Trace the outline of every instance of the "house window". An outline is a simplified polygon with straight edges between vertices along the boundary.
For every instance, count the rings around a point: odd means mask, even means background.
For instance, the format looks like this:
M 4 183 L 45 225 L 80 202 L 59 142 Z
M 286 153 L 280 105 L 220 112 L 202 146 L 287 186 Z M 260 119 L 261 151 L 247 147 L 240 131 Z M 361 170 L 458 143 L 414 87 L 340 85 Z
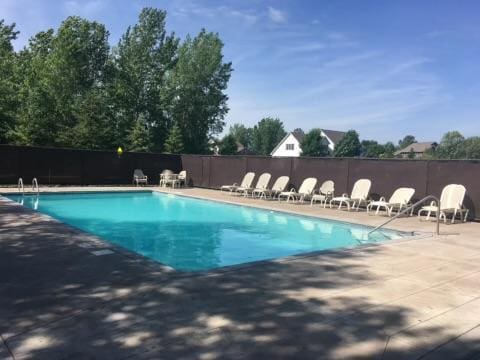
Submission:
M 294 150 L 294 144 L 286 144 L 286 150 Z

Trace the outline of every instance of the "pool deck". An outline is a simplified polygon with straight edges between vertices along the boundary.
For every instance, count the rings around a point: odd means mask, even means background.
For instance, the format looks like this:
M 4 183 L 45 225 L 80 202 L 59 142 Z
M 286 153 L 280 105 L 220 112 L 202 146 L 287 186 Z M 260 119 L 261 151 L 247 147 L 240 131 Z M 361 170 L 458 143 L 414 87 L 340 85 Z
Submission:
M 423 232 L 420 238 L 391 242 L 348 250 L 329 251 L 201 273 L 179 273 L 38 213 L 0 197 L 0 359 L 282 359 L 480 359 L 480 223 L 441 225 L 441 236 L 433 236 L 433 222 L 420 222 L 416 217 L 396 219 L 390 227 L 398 230 Z M 386 217 L 309 206 L 235 197 L 211 190 L 193 188 L 166 190 L 177 194 L 376 226 Z M 129 187 L 111 187 L 65 188 L 40 188 L 45 192 L 76 191 L 137 190 Z M 17 192 L 15 188 L 0 188 L 0 193 Z

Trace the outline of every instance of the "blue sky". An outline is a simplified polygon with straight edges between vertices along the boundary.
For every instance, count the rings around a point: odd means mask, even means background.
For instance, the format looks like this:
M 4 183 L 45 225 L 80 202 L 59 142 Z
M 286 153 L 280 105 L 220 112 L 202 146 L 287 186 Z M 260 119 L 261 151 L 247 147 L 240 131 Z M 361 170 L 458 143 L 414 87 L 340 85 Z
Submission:
M 16 22 L 21 34 L 15 46 L 20 49 L 34 33 L 49 27 L 56 28 L 67 15 L 78 15 L 104 23 L 111 33 L 110 42 L 114 46 L 127 26 L 134 23 L 141 8 L 151 6 L 168 10 L 167 27 L 183 38 L 187 33 L 196 34 L 202 27 L 219 33 L 225 44 L 225 59 L 233 63 L 234 72 L 228 88 L 230 112 L 227 117 L 227 124 L 238 122 L 251 126 L 264 116 L 280 117 L 287 129 L 320 127 L 339 130 L 357 129 L 362 138 L 397 141 L 406 134 L 413 134 L 420 140 L 438 140 L 445 131 L 456 129 L 468 136 L 480 134 L 480 1 L 444 0 L 419 1 L 351 0 L 326 1 L 306 0 L 239 0 L 235 1 L 197 0 L 148 1 L 132 0 L 58 0 L 0 0 L 0 18 L 5 18 L 7 23 Z

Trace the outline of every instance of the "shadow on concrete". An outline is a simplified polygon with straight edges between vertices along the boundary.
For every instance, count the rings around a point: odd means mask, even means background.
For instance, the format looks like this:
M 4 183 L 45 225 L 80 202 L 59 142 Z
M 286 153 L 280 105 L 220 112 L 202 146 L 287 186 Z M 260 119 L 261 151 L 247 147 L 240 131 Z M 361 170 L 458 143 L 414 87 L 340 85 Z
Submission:
M 404 329 L 411 325 L 407 320 L 410 308 L 384 304 L 379 308 L 365 296 L 350 297 L 342 295 L 345 291 L 383 280 L 370 273 L 365 263 L 353 261 L 358 256 L 375 258 L 376 247 L 360 252 L 332 252 L 285 262 L 269 262 L 250 267 L 193 275 L 173 273 L 142 258 L 118 253 L 102 256 L 92 255 L 91 250 L 103 247 L 94 238 L 20 207 L 2 205 L 0 200 L 0 333 L 9 350 L 18 358 L 47 359 L 117 359 L 136 358 L 155 359 L 296 358 L 301 359 L 444 358 L 474 358 L 480 351 L 478 341 L 452 337 L 444 327 L 412 328 L 403 334 L 413 342 L 419 339 L 420 348 L 402 346 L 389 348 L 388 328 Z

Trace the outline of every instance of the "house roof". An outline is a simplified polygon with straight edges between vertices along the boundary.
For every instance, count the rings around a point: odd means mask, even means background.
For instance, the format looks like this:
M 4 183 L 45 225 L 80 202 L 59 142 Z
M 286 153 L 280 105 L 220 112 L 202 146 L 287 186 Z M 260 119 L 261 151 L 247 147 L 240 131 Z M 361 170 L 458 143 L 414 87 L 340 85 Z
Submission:
M 331 130 L 322 129 L 323 133 L 335 144 L 336 144 L 344 137 L 346 133 L 341 131 Z
M 287 133 L 282 139 L 275 147 L 271 152 L 270 155 L 273 155 L 285 141 L 290 135 L 293 135 L 296 140 L 300 143 L 301 143 L 301 140 L 299 140 L 298 136 L 301 136 L 297 133 L 297 136 L 294 134 L 294 132 L 289 132 L 291 133 Z M 301 137 L 302 139 L 304 138 L 302 137 Z
M 297 140 L 300 144 L 305 136 L 305 133 L 301 130 L 299 129 L 292 132 L 291 133 Z
M 427 150 L 437 145 L 437 143 L 433 142 L 416 142 L 418 143 L 413 143 L 404 148 L 397 151 L 393 154 L 398 155 L 404 153 L 408 153 L 412 152 L 417 153 L 423 153 Z

